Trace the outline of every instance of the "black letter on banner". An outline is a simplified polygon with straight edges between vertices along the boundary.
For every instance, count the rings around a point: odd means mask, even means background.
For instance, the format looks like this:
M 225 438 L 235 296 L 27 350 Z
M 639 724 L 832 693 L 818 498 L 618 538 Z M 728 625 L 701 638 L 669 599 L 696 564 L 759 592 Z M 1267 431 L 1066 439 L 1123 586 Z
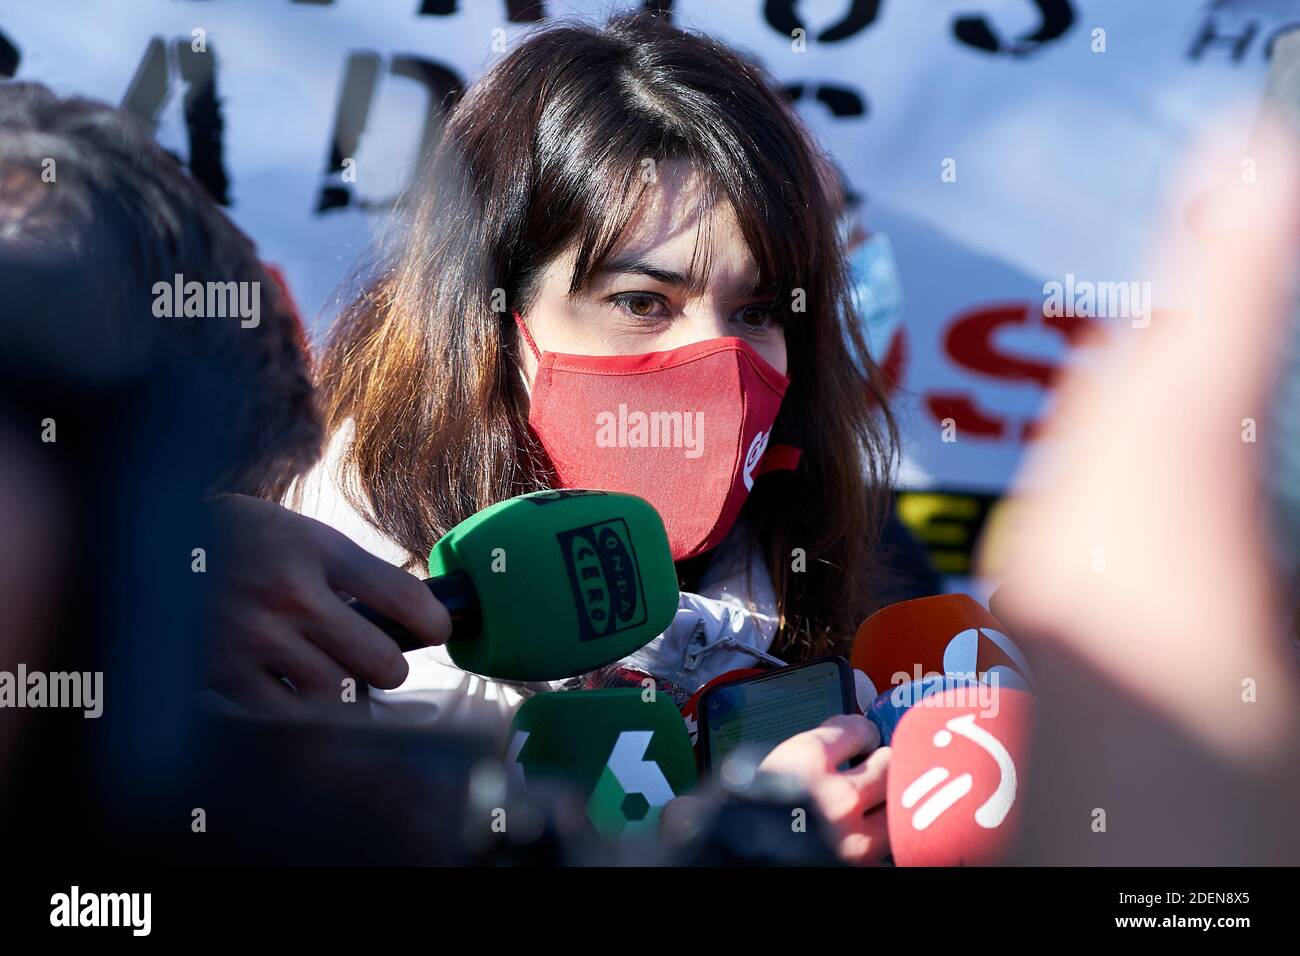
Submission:
M 0 79 L 12 77 L 16 75 L 17 68 L 21 60 L 21 55 L 17 46 L 0 30 Z
M 188 42 L 177 38 L 175 45 L 182 79 L 186 86 L 183 103 L 189 143 L 189 167 L 192 175 L 202 184 L 217 203 L 227 206 L 229 181 L 223 165 L 223 145 L 224 123 L 216 90 L 215 60 L 211 48 L 203 52 L 195 51 Z
M 546 18 L 542 0 L 506 0 L 506 21 L 512 23 L 525 23 L 538 22 Z M 422 0 L 416 14 L 420 16 L 450 16 L 459 12 L 458 0 Z
M 813 97 L 825 105 L 835 118 L 861 117 L 868 113 L 867 103 L 864 97 L 856 91 L 846 87 L 830 84 L 814 86 Z M 803 98 L 807 90 L 807 84 L 798 82 L 783 85 L 782 90 L 791 102 L 798 102 Z
M 543 0 L 506 0 L 506 13 L 507 21 L 513 23 L 527 23 L 543 21 L 546 17 Z
M 1274 49 L 1277 40 L 1288 33 L 1295 31 L 1300 31 L 1300 22 L 1293 22 L 1285 24 L 1274 31 L 1266 42 L 1264 53 L 1266 59 L 1271 61 L 1273 57 Z
M 852 37 L 874 22 L 879 12 L 881 0 L 853 0 L 849 12 L 840 20 L 817 36 L 817 42 L 832 43 Z M 765 0 L 764 17 L 772 28 L 786 37 L 790 37 L 795 29 L 808 30 L 795 11 L 798 0 Z
M 1018 37 L 1009 44 L 1001 43 L 984 16 L 965 16 L 956 18 L 953 23 L 953 33 L 958 41 L 973 48 L 993 53 L 1007 53 L 1013 56 L 1023 56 L 1034 52 L 1042 46 L 1063 36 L 1076 20 L 1069 0 L 1033 0 L 1043 18 L 1039 28 L 1028 34 Z
M 122 109 L 151 123 L 155 120 L 167 98 L 169 91 L 166 49 L 161 38 L 155 37 L 149 42 L 144 55 L 121 103 Z
M 420 57 L 403 55 L 393 57 L 390 69 L 393 75 L 406 77 L 417 81 L 427 89 L 428 97 L 420 144 L 420 166 L 422 170 L 440 137 L 444 114 L 459 100 L 462 93 L 462 85 L 458 76 L 445 66 Z
M 1238 34 L 1219 33 L 1217 29 L 1218 25 L 1212 16 L 1207 16 L 1203 22 L 1200 30 L 1187 54 L 1189 60 L 1199 61 L 1208 47 L 1215 46 L 1227 46 L 1232 50 L 1231 57 L 1232 62 L 1241 62 L 1260 28 L 1258 22 L 1250 21 L 1242 33 Z
M 376 53 L 367 51 L 354 53 L 349 56 L 345 70 L 343 86 L 337 106 L 326 175 L 331 178 L 342 171 L 345 159 L 356 155 L 362 131 L 365 127 L 370 106 L 381 65 L 380 56 Z M 322 188 L 316 209 L 318 213 L 347 206 L 351 200 L 351 190 L 341 180 L 337 183 L 328 183 Z
M 224 124 L 216 88 L 215 60 L 210 45 L 207 52 L 194 52 L 187 38 L 177 38 L 174 43 L 179 80 L 184 86 L 183 106 L 189 149 L 188 165 L 191 173 L 217 203 L 227 206 L 229 181 L 223 165 L 223 136 Z M 149 42 L 144 56 L 122 100 L 121 107 L 154 127 L 173 90 L 165 43 L 158 36 Z
M 352 54 L 349 58 L 336 115 L 325 184 L 321 189 L 316 210 L 320 213 L 352 204 L 353 196 L 350 185 L 339 178 L 347 158 L 355 158 L 366 126 L 381 67 L 379 54 L 367 51 Z M 440 135 L 444 112 L 458 100 L 464 88 L 460 78 L 447 67 L 419 57 L 400 55 L 393 58 L 390 68 L 392 74 L 415 80 L 427 89 L 428 96 L 420 143 L 420 169 L 428 159 Z M 367 207 L 391 205 L 389 200 L 381 203 L 366 203 Z

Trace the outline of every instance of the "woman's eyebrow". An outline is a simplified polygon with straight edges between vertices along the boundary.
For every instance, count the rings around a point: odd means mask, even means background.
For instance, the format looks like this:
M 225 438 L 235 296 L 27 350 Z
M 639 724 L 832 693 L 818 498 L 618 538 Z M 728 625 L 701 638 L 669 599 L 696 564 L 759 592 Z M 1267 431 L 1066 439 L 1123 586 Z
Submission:
M 609 260 L 594 272 L 596 276 L 604 277 L 621 274 L 635 274 L 642 275 L 662 283 L 685 288 L 691 285 L 691 279 L 686 273 L 666 268 L 640 258 L 622 258 Z
M 593 276 L 602 278 L 617 275 L 633 274 L 642 275 L 668 285 L 684 288 L 698 287 L 698 283 L 686 273 L 664 267 L 644 259 L 633 257 L 610 259 L 594 272 Z M 757 295 L 766 294 L 769 290 L 764 287 L 760 279 L 756 278 L 753 282 L 736 292 L 742 295 Z

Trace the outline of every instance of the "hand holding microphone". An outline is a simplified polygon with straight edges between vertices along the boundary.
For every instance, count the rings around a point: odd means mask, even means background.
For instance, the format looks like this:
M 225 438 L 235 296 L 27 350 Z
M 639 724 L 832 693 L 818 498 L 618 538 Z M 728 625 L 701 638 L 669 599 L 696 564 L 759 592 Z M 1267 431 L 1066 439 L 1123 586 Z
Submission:
M 210 650 L 205 683 L 231 700 L 253 711 L 284 715 L 301 714 L 308 703 L 339 707 L 345 702 L 345 680 L 363 681 L 385 689 L 399 686 L 409 670 L 396 643 L 339 600 L 340 591 L 360 597 L 389 616 L 426 644 L 443 644 L 451 635 L 451 621 L 444 607 L 414 576 L 368 553 L 331 527 L 267 501 L 238 494 L 215 498 L 210 507 L 227 547 L 214 551 L 208 567 L 220 589 L 214 602 L 214 644 Z
M 224 589 L 218 602 L 218 644 L 210 662 L 209 684 L 228 697 L 252 709 L 284 714 L 300 711 L 304 701 L 341 705 L 349 677 L 384 688 L 399 687 L 409 670 L 401 652 L 444 642 L 454 662 L 468 671 L 499 679 L 529 681 L 558 679 L 604 666 L 643 646 L 669 626 L 679 604 L 676 574 L 662 521 L 648 503 L 634 496 L 599 492 L 553 491 L 520 496 L 494 505 L 460 523 L 435 544 L 429 559 L 431 578 L 423 582 L 367 552 L 330 527 L 266 501 L 227 495 L 212 506 L 233 547 L 216 564 Z M 354 596 L 346 604 L 338 592 Z

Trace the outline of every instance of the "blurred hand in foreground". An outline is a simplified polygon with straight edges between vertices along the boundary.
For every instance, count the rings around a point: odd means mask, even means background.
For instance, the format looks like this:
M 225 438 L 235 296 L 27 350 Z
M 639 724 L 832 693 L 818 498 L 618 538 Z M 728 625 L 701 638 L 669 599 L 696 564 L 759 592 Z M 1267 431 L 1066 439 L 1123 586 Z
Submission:
M 1300 160 L 1285 133 L 1262 123 L 1247 150 L 1206 150 L 1195 170 L 1203 182 L 1207 165 L 1219 184 L 1198 200 L 1192 232 L 1173 226 L 1159 243 L 1157 281 L 1178 294 L 1180 309 L 1118 336 L 1066 379 L 1026 483 L 1033 491 L 1015 505 L 999 537 L 1011 576 L 999 594 L 999 611 L 1032 658 L 1039 681 L 1041 719 L 1023 858 L 1026 863 L 1178 864 L 1300 862 L 1300 832 L 1294 827 L 1300 702 L 1294 659 L 1284 637 L 1287 616 L 1271 558 L 1261 472 L 1268 464 L 1271 390 L 1291 313 L 1288 284 L 1300 262 Z M 1248 421 L 1258 424 L 1258 442 L 1247 441 Z

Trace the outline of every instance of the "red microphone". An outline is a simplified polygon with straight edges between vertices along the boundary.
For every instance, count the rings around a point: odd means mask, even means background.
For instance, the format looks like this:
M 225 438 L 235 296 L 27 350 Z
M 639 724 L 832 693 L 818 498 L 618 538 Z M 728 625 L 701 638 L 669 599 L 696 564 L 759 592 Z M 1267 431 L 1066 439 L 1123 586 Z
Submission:
M 893 858 L 898 866 L 940 866 L 993 865 L 1004 862 L 1014 840 L 1021 816 L 1024 764 L 1029 751 L 1034 697 L 1027 692 L 974 683 L 918 701 L 903 717 L 894 734 L 887 789 L 887 822 Z
M 849 660 L 854 670 L 858 702 L 864 711 L 878 695 L 897 685 L 933 674 L 976 679 L 991 684 L 991 675 L 997 674 L 997 686 L 1030 689 L 1033 677 L 1024 656 L 1007 635 L 998 619 L 967 595 L 956 593 L 915 599 L 892 604 L 871 615 L 859 626 Z

